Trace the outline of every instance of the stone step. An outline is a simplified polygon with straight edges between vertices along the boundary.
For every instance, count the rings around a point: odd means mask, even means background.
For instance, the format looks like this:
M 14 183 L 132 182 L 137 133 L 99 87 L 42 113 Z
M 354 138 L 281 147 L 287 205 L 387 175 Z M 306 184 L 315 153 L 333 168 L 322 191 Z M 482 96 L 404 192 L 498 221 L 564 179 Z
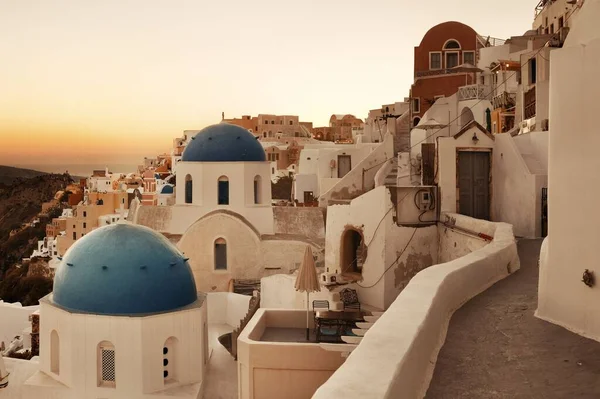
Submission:
M 360 336 L 341 336 L 341 339 L 345 342 L 349 344 L 353 344 L 358 345 L 362 341 L 362 337 Z
M 336 352 L 350 352 L 354 350 L 357 346 L 356 344 L 341 344 L 323 343 L 319 343 L 320 347 L 324 349 L 324 350 Z
M 375 323 L 379 318 L 379 316 L 364 316 L 365 321 L 369 323 Z
M 364 336 L 367 331 L 359 328 L 355 328 L 357 329 L 352 329 L 352 332 L 357 336 Z
M 359 328 L 365 330 L 367 330 L 373 326 L 373 323 L 365 322 L 357 322 L 356 325 Z

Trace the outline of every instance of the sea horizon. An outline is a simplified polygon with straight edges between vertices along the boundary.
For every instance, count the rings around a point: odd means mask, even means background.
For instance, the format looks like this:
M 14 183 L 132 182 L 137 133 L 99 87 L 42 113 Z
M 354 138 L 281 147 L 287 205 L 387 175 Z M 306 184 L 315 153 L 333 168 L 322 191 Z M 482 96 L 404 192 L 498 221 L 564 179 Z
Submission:
M 108 167 L 109 171 L 113 173 L 132 173 L 137 171 L 138 164 L 108 163 L 106 164 L 91 163 L 89 164 L 15 164 L 5 165 L 13 167 L 34 170 L 42 172 L 61 174 L 67 172 L 71 175 L 85 177 L 90 176 L 94 170 L 103 170 Z

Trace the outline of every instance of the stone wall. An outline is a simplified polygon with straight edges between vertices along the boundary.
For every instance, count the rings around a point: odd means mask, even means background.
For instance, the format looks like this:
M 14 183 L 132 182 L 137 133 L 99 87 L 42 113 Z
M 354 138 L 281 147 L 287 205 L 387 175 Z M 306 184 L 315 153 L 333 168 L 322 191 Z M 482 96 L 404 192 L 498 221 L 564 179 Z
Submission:
M 286 234 L 303 236 L 315 241 L 325 240 L 325 225 L 324 208 L 318 208 L 282 207 L 273 207 L 275 227 L 275 234 Z

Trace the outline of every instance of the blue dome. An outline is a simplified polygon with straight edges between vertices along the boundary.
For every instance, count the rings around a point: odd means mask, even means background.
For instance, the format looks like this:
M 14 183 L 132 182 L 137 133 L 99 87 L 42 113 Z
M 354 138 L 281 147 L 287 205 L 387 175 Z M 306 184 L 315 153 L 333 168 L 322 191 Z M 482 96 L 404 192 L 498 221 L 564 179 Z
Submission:
M 115 224 L 96 229 L 75 242 L 67 252 L 59 265 L 54 280 L 53 303 L 70 311 L 110 315 L 120 315 L 151 314 L 171 311 L 194 303 L 197 299 L 196 287 L 192 271 L 182 253 L 162 235 L 149 228 L 137 225 L 123 224 Z
M 164 185 L 161 191 L 161 194 L 173 194 L 174 192 L 173 186 L 169 185 Z
M 197 134 L 192 139 L 186 147 L 182 155 L 182 161 L 193 162 L 262 162 L 266 161 L 266 156 L 263 148 L 254 135 L 244 128 L 234 125 L 226 123 L 214 124 L 203 129 Z

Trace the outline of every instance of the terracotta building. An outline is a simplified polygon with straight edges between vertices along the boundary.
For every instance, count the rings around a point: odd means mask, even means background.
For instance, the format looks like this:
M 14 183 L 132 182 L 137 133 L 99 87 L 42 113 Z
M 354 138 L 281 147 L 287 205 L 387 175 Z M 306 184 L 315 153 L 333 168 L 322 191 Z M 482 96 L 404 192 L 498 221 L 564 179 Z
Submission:
M 330 117 L 329 126 L 327 127 L 321 127 L 313 128 L 313 137 L 318 140 L 339 142 L 340 141 L 352 141 L 354 135 L 356 135 L 356 131 L 364 127 L 363 121 L 353 115 L 347 114 L 334 114 Z
M 256 117 L 245 115 L 240 118 L 227 119 L 223 118 L 223 122 L 228 123 L 242 127 L 250 131 L 261 140 L 268 141 L 283 141 L 290 138 L 311 138 L 312 122 L 299 122 L 299 116 L 289 115 L 260 114 Z
M 122 209 L 128 209 L 128 193 L 123 191 L 118 191 L 109 193 L 93 192 L 90 193 L 86 203 L 82 203 L 76 207 L 71 217 L 67 217 L 65 223 L 65 235 L 57 237 L 58 241 L 58 251 L 61 257 L 73 243 L 86 234 L 99 227 L 99 218 L 106 215 L 115 215 Z
M 438 98 L 451 96 L 457 92 L 460 87 L 476 84 L 475 69 L 478 59 L 478 53 L 480 48 L 492 45 L 489 38 L 484 38 L 469 26 L 458 22 L 445 22 L 430 29 L 424 36 L 420 44 L 414 49 L 414 82 L 411 88 L 411 117 L 414 127 L 418 123 L 423 115 Z

